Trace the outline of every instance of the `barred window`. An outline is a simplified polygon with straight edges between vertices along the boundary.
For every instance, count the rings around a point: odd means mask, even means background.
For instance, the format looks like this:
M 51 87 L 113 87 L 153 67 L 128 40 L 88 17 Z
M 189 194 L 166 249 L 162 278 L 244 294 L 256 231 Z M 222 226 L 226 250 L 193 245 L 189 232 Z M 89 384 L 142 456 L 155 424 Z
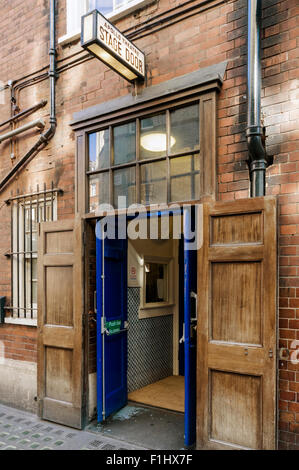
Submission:
M 7 309 L 10 311 L 10 317 L 6 317 L 6 322 L 37 324 L 37 269 L 38 237 L 38 224 L 41 222 L 57 220 L 57 196 L 60 191 L 53 188 L 48 190 L 44 186 L 44 190 L 25 195 L 18 195 L 12 198 L 8 201 L 11 205 L 11 251 L 8 255 L 11 259 L 11 301 L 12 305 Z

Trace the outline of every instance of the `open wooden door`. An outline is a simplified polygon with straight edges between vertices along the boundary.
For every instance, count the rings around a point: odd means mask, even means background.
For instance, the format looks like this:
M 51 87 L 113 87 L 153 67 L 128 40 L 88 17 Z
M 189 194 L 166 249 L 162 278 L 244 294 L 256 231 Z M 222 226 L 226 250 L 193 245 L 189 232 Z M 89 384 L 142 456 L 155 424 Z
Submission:
M 80 429 L 82 425 L 82 368 L 83 348 L 82 333 L 83 301 L 83 259 L 82 236 L 82 220 L 63 220 L 56 222 L 49 222 L 40 224 L 38 252 L 38 388 L 39 414 L 43 419 Z
M 275 449 L 276 407 L 276 291 L 277 279 L 276 200 L 272 197 L 264 197 L 230 202 L 204 204 L 203 245 L 199 251 L 198 268 L 198 355 L 197 398 L 198 408 L 197 431 L 197 443 L 199 448 L 210 449 L 240 448 L 255 449 Z

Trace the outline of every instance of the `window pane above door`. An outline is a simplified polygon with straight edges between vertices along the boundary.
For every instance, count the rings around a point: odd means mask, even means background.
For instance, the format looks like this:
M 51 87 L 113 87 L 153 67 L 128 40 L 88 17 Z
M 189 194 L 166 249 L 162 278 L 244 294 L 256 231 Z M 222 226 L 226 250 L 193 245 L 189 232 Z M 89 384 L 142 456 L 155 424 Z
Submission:
M 96 171 L 96 170 L 108 168 L 110 163 L 110 144 L 109 129 L 106 129 L 89 135 L 89 170 L 92 171 Z
M 147 204 L 166 203 L 167 201 L 166 167 L 166 161 L 152 163 L 141 165 L 141 204 Z
M 170 152 L 173 154 L 183 152 L 187 152 L 199 149 L 199 108 L 198 104 L 194 104 L 196 105 L 187 106 L 170 112 L 171 133 L 171 137 L 174 143 L 171 147 Z
M 109 173 L 105 172 L 100 174 L 90 177 L 90 212 L 92 212 L 101 204 L 109 204 Z
M 174 108 L 174 107 L 146 115 L 126 118 L 132 120 L 119 122 L 117 126 L 114 120 L 104 124 L 105 128 L 89 136 L 89 169 L 87 173 L 90 183 L 90 210 L 94 211 L 97 206 L 102 203 L 109 203 L 115 208 L 125 208 L 135 203 L 144 205 L 196 200 L 200 198 L 200 182 L 201 162 L 203 157 L 200 153 L 199 110 L 201 101 L 197 100 L 191 104 Z M 126 202 L 118 202 L 119 196 L 125 196 Z
M 121 209 L 125 208 L 136 202 L 136 184 L 135 186 L 136 178 L 136 172 L 135 167 L 126 168 L 114 171 L 114 207 Z M 119 197 L 125 198 L 120 200 Z
M 157 157 L 166 155 L 167 142 L 166 125 L 166 114 L 162 114 L 150 117 L 141 120 L 141 128 L 140 135 L 141 133 L 140 146 L 140 159 L 149 159 Z
M 171 197 L 171 202 L 195 200 L 199 198 L 200 194 L 200 174 L 199 155 L 193 155 L 191 156 L 179 157 L 170 159 L 170 175 Z
M 114 137 L 114 165 L 119 165 L 127 163 L 136 160 L 136 125 L 135 121 L 127 124 L 115 127 L 114 127 L 113 131 Z

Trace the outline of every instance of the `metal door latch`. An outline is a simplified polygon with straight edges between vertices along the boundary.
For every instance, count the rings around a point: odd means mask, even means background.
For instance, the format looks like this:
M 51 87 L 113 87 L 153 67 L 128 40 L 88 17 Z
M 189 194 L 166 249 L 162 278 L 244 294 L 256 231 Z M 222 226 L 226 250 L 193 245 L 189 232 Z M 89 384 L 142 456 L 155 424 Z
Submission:
M 273 351 L 271 348 L 269 351 L 269 358 L 273 358 Z
M 179 342 L 181 345 L 184 341 L 185 343 L 185 323 L 183 323 L 183 335 L 180 339 Z

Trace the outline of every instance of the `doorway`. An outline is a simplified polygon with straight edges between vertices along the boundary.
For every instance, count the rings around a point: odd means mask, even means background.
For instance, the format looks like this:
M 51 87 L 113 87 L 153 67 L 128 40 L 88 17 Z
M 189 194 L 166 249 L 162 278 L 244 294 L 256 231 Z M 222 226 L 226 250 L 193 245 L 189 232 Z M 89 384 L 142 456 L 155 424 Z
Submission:
M 128 337 L 128 399 L 137 403 L 184 413 L 184 378 L 179 373 L 179 359 L 178 354 L 180 313 L 179 308 L 179 271 L 184 269 L 179 263 L 179 241 L 171 239 L 167 240 L 159 239 L 155 240 L 128 240 L 128 320 L 129 324 Z
M 138 406 L 152 407 L 166 411 L 180 413 L 184 416 L 185 426 L 181 431 L 185 436 L 185 445 L 191 445 L 195 442 L 196 356 L 196 303 L 192 302 L 192 298 L 196 298 L 196 268 L 197 252 L 188 252 L 185 241 L 171 238 L 165 239 L 110 240 L 105 238 L 103 225 L 99 219 L 97 226 L 97 333 L 98 422 L 103 423 L 114 413 L 126 406 L 129 401 Z

